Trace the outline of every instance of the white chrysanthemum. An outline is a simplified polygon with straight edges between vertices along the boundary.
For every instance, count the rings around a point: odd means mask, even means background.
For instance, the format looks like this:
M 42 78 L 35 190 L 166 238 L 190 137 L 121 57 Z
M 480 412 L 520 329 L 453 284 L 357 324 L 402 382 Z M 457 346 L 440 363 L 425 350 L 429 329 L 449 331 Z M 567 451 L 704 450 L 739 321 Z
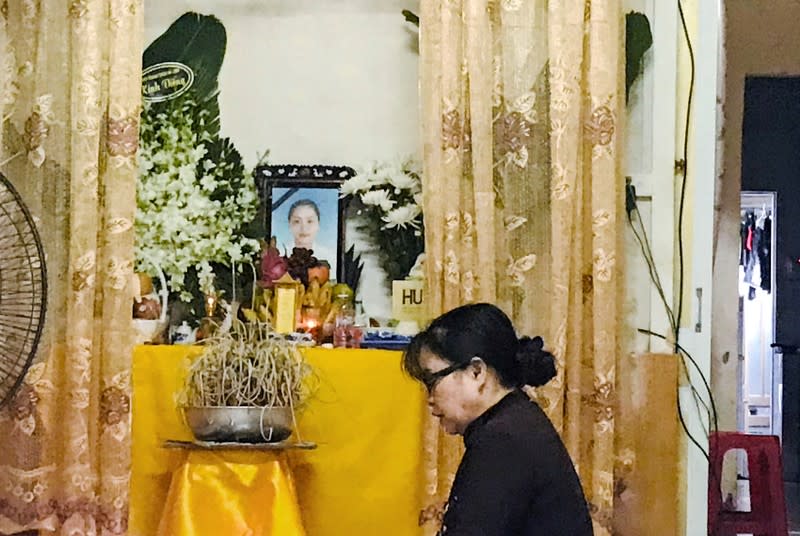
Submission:
M 379 206 L 383 212 L 388 212 L 392 209 L 396 202 L 390 198 L 388 190 L 379 189 L 381 190 L 375 190 L 369 191 L 361 195 L 361 201 L 366 205 L 375 206 Z
M 342 183 L 340 190 L 341 197 L 357 194 L 363 191 L 369 190 L 371 186 L 371 173 L 366 172 L 360 173 Z
M 404 172 L 402 168 L 394 163 L 387 163 L 376 167 L 372 181 L 373 185 L 381 186 L 382 187 L 392 185 L 392 177 L 399 175 L 404 175 Z
M 415 220 L 421 213 L 419 206 L 410 204 L 395 208 L 388 213 L 381 219 L 385 222 L 384 229 L 390 229 L 400 227 L 405 228 L 406 226 L 419 227 L 419 222 Z
M 415 175 L 418 177 L 422 175 L 421 161 L 412 155 L 404 155 L 404 156 L 397 157 L 392 165 L 398 167 L 403 170 L 404 173 Z
M 400 171 L 389 176 L 387 181 L 395 188 L 401 190 L 409 190 L 413 192 L 419 191 L 419 182 L 417 178 L 400 170 Z

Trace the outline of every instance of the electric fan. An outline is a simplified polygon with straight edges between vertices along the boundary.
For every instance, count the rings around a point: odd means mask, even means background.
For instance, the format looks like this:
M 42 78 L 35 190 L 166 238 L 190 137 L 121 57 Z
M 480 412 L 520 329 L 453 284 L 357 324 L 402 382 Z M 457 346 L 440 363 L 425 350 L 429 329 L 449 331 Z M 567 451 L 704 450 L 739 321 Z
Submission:
M 9 403 L 21 383 L 35 355 L 44 324 L 47 296 L 46 270 L 43 247 L 32 217 L 17 191 L 4 175 L 0 174 L 0 408 Z

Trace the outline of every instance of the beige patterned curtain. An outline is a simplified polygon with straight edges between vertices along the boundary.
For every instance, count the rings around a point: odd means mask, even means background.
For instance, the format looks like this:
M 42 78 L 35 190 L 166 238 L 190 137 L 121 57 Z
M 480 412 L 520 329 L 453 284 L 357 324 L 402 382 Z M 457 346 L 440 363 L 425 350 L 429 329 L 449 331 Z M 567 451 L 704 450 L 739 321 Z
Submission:
M 3 118 L 0 169 L 19 190 L 38 222 L 47 257 L 49 293 L 46 328 L 35 363 L 10 406 L 0 410 L 0 533 L 12 533 L 25 529 L 41 529 L 63 535 L 126 534 L 129 463 L 131 324 L 133 240 L 142 40 L 142 0 L 5 0 L 0 9 L 0 104 Z
M 621 259 L 623 179 L 619 171 L 618 117 L 622 101 L 622 14 L 618 1 L 607 0 L 421 0 L 421 81 L 425 176 L 424 207 L 426 234 L 428 296 L 432 315 L 466 302 L 491 301 L 506 309 L 522 333 L 543 335 L 558 361 L 559 375 L 537 395 L 561 433 L 578 467 L 591 507 L 597 535 L 611 534 L 614 504 L 615 427 L 613 413 L 622 285 L 617 259 Z M 434 533 L 461 454 L 459 440 L 442 436 L 432 418 L 426 429 L 426 504 L 419 519 L 428 534 Z

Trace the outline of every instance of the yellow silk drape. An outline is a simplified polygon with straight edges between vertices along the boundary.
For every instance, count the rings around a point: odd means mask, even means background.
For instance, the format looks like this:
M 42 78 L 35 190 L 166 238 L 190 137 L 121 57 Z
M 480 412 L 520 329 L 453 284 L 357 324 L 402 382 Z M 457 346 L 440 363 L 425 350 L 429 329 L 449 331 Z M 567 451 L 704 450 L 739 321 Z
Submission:
M 420 386 L 402 374 L 398 351 L 306 349 L 304 353 L 319 375 L 320 388 L 300 417 L 300 438 L 319 444 L 313 451 L 289 451 L 285 457 L 263 452 L 193 452 L 189 456 L 181 450 L 159 448 L 164 439 L 191 440 L 191 436 L 176 407 L 174 397 L 181 384 L 187 364 L 200 348 L 175 346 L 137 346 L 133 362 L 134 392 L 130 535 L 149 536 L 156 534 L 162 514 L 167 514 L 164 529 L 170 528 L 175 536 L 195 536 L 223 534 L 205 529 L 218 526 L 187 521 L 199 508 L 210 517 L 215 507 L 229 520 L 264 528 L 265 519 L 247 512 L 245 502 L 260 498 L 264 515 L 273 514 L 269 519 L 295 527 L 291 507 L 275 506 L 274 497 L 286 498 L 290 482 L 281 479 L 280 465 L 286 461 L 290 467 L 305 532 L 311 536 L 339 536 L 343 534 L 380 534 L 390 536 L 410 536 L 418 534 L 417 522 L 423 498 L 416 485 L 421 477 L 422 442 L 421 425 L 426 406 Z M 201 499 L 204 489 L 226 498 L 224 502 Z M 191 511 L 164 510 L 164 505 L 191 505 Z M 174 496 L 166 499 L 173 476 L 178 479 L 173 485 Z M 234 490 L 246 489 L 241 503 Z M 240 482 L 252 482 L 255 487 L 247 489 Z M 220 486 L 219 482 L 230 482 L 231 486 Z M 197 483 L 190 475 L 204 479 Z M 290 536 L 292 532 L 271 533 Z
M 281 536 L 305 536 L 301 514 L 297 501 L 290 468 L 285 454 L 226 451 L 220 452 L 191 451 L 187 454 L 185 462 L 175 470 L 160 520 L 156 536 L 210 536 L 214 535 Z
M 622 14 L 619 0 L 502 0 L 422 0 L 420 21 L 421 85 L 424 171 L 423 194 L 426 239 L 428 298 L 432 317 L 466 302 L 485 301 L 496 303 L 508 313 L 522 334 L 541 335 L 557 360 L 559 375 L 536 395 L 561 433 L 581 475 L 598 536 L 611 534 L 614 511 L 616 383 L 620 333 L 622 204 L 624 180 L 619 171 L 619 124 L 623 65 Z M 460 445 L 437 430 L 433 419 L 426 420 L 425 490 L 428 502 L 422 516 L 426 534 L 434 533 L 460 457 Z
M 172 473 L 183 461 L 186 454 L 179 450 L 161 448 L 163 441 L 169 439 L 188 441 L 193 439 L 177 409 L 174 395 L 180 390 L 185 371 L 192 357 L 200 354 L 201 348 L 192 346 L 139 346 L 135 348 L 132 367 L 133 378 L 131 472 L 129 532 L 130 536 L 148 536 L 156 533 L 162 508 L 169 488 Z
M 19 191 L 35 218 L 44 244 L 48 274 L 48 309 L 45 329 L 34 364 L 10 405 L 0 412 L 0 534 L 35 528 L 51 534 L 124 534 L 127 529 L 130 432 L 130 363 L 132 350 L 131 313 L 134 220 L 143 25 L 141 0 L 41 0 L 3 2 L 0 11 L 0 169 Z

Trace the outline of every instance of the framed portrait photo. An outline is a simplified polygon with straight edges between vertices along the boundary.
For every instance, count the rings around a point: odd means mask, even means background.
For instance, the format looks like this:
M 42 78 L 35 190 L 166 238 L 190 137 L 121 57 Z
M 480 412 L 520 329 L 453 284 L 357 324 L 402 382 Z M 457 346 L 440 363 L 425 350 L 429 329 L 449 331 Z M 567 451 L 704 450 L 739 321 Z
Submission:
M 339 188 L 344 181 L 355 175 L 355 170 L 345 166 L 307 165 L 265 165 L 257 168 L 255 174 L 260 193 L 266 238 L 275 237 L 277 247 L 283 254 L 290 255 L 295 246 L 313 250 L 314 257 L 329 264 L 331 273 L 339 281 L 343 280 L 344 272 L 343 256 L 345 249 L 344 237 L 345 223 L 345 201 L 339 197 Z

